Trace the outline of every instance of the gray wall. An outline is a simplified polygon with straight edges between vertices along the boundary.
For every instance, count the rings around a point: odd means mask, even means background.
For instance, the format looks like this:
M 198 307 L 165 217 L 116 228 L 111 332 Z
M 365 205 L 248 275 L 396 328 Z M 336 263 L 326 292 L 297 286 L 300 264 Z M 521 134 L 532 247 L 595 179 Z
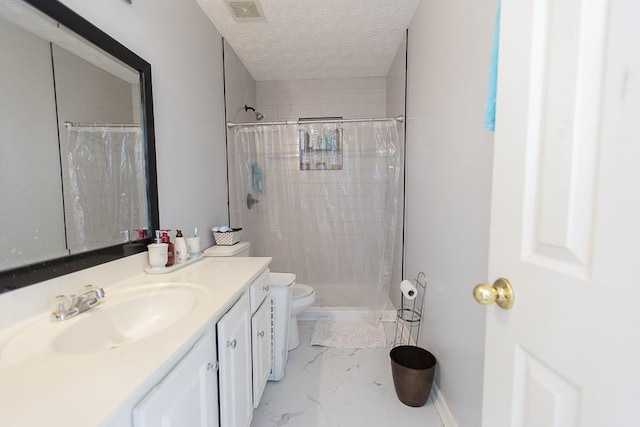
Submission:
M 255 122 L 256 117 L 253 111 L 245 111 L 244 106 L 247 105 L 255 108 L 259 111 L 256 98 L 256 82 L 241 61 L 230 45 L 224 40 L 225 103 L 227 120 L 238 123 Z M 244 190 L 234 177 L 235 150 L 234 141 L 234 130 L 230 128 L 227 132 L 227 156 L 229 164 L 229 175 L 230 215 L 229 225 L 233 227 L 243 227 L 242 240 L 250 242 L 255 241 L 252 228 L 241 222 L 239 215 L 239 210 L 247 209 L 242 201 L 245 196 Z M 250 255 L 255 255 L 255 247 L 250 249 Z M 270 117 L 265 117 L 265 121 L 273 119 Z
M 246 68 L 230 45 L 224 40 L 224 58 L 226 109 L 227 120 L 240 123 L 245 122 L 255 122 L 255 114 L 251 111 L 245 111 L 244 106 L 246 105 L 257 108 L 256 93 L 256 82 Z M 269 117 L 264 120 L 270 120 Z
M 391 65 L 386 77 L 386 109 L 388 117 L 396 117 L 401 115 L 405 115 L 405 96 L 406 74 L 406 54 L 407 42 L 405 36 Z M 402 257 L 403 253 L 403 242 L 404 212 L 401 210 L 401 215 L 398 219 L 396 238 L 396 243 L 395 260 L 390 291 L 390 298 L 395 307 L 399 307 L 400 301 L 399 283 L 401 282 L 403 273 Z M 402 151 L 400 155 L 404 158 L 405 138 L 404 123 L 400 125 L 401 132 L 399 134 L 401 143 L 398 149 Z M 404 203 L 404 161 L 402 161 L 401 179 L 399 184 L 401 189 L 399 203 Z
M 161 227 L 180 228 L 191 234 L 194 226 L 199 226 L 203 248 L 213 244 L 213 236 L 209 230 L 213 224 L 227 223 L 227 206 L 222 51 L 221 36 L 194 0 L 176 2 L 167 0 L 135 0 L 131 6 L 123 1 L 99 0 L 89 2 L 82 0 L 63 0 L 61 1 L 152 64 L 154 99 L 160 214 Z
M 435 353 L 439 363 L 436 381 L 460 427 L 474 427 L 480 425 L 482 403 L 485 309 L 473 301 L 472 292 L 473 285 L 487 280 L 492 153 L 492 134 L 483 129 L 483 120 L 496 0 L 481 0 L 474 2 L 459 0 L 446 1 L 423 0 L 409 28 L 409 55 L 407 109 L 407 222 L 405 275 L 412 278 L 420 271 L 424 271 L 428 280 L 420 344 Z

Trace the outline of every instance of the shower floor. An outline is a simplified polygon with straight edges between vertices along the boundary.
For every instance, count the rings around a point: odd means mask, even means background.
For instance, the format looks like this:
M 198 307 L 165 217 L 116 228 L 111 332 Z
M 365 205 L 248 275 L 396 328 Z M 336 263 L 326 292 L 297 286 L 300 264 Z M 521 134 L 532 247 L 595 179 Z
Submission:
M 327 285 L 321 285 L 313 287 L 316 293 L 316 301 L 311 307 L 297 317 L 300 320 L 316 320 L 324 318 L 333 318 L 350 319 L 365 318 L 370 312 L 370 308 L 362 306 L 363 296 L 362 292 L 363 286 Z M 381 321 L 396 321 L 396 310 L 388 296 L 386 302 L 382 316 Z

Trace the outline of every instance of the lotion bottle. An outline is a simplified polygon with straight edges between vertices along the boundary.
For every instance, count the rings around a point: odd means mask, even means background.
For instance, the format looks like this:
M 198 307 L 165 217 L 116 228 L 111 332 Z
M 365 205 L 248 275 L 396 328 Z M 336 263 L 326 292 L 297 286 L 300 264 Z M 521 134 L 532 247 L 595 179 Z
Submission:
M 168 233 L 172 230 L 168 229 L 163 229 L 161 230 L 162 234 L 162 243 L 166 243 L 168 246 L 168 260 L 166 264 L 167 267 L 173 265 L 175 262 L 175 258 L 174 245 L 170 240 L 169 234 Z
M 175 249 L 175 260 L 176 264 L 182 263 L 186 261 L 188 257 L 189 253 L 188 251 L 186 242 L 181 231 L 182 230 L 176 230 L 176 235 L 174 247 Z

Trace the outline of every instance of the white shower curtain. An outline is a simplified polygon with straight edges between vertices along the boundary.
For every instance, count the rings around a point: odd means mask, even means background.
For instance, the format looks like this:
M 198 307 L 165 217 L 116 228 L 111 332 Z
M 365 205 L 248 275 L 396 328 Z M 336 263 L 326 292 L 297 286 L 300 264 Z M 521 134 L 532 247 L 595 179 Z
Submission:
M 273 257 L 272 270 L 295 273 L 298 283 L 309 283 L 320 293 L 325 286 L 356 288 L 358 305 L 368 307 L 374 319 L 379 319 L 388 299 L 395 249 L 397 220 L 402 205 L 399 196 L 400 158 L 397 120 L 379 122 L 365 121 L 354 123 L 287 125 L 249 125 L 234 128 L 230 154 L 230 185 L 232 226 L 243 227 L 243 240 L 251 241 L 253 255 Z M 248 195 L 260 202 L 248 208 Z M 334 300 L 331 305 L 353 305 Z
M 98 127 L 84 126 L 74 126 L 67 129 L 68 135 L 67 146 L 63 148 L 63 190 L 65 197 L 65 212 L 68 246 L 71 253 L 109 246 L 123 242 L 123 231 L 146 227 L 150 224 L 148 206 L 145 149 L 140 126 L 102 126 Z

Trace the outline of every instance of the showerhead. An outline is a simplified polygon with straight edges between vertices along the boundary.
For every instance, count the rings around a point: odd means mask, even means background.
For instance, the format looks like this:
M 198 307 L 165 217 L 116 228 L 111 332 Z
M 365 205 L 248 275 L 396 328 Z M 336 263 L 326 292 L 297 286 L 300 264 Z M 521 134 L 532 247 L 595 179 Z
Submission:
M 258 121 L 261 121 L 265 116 L 264 114 L 256 111 L 255 108 L 245 105 L 245 111 L 249 111 L 250 110 L 254 112 L 256 117 L 257 122 Z

